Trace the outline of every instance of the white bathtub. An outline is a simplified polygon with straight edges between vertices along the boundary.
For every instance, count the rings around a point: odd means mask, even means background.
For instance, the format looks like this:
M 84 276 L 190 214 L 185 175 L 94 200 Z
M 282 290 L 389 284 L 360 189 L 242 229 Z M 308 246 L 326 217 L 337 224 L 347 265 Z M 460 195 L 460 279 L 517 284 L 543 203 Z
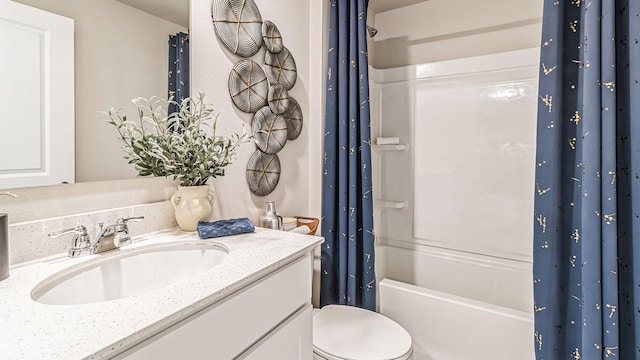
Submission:
M 533 314 L 457 296 L 384 278 L 379 284 L 380 300 L 380 313 L 394 320 L 404 327 L 412 335 L 415 360 L 534 360 Z

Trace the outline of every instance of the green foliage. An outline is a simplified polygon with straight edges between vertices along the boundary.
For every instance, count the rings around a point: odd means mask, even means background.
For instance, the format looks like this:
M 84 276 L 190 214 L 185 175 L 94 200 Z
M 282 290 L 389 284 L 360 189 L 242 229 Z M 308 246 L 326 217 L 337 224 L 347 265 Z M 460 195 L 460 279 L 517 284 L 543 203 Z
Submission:
M 123 143 L 122 148 L 129 163 L 134 165 L 140 176 L 155 176 L 170 177 L 181 182 L 182 186 L 204 185 L 210 177 L 224 176 L 227 165 L 237 158 L 237 152 L 240 144 L 254 140 L 245 131 L 240 135 L 236 133 L 227 138 L 216 135 L 216 126 L 219 114 L 214 114 L 212 105 L 204 103 L 204 94 L 200 94 L 198 98 L 187 98 L 179 103 L 173 100 L 137 98 L 133 100 L 138 110 L 138 121 L 128 120 L 126 115 L 121 110 L 116 111 L 112 108 L 104 112 L 109 118 L 108 123 L 114 125 Z M 179 111 L 167 115 L 168 104 L 175 104 L 179 106 Z

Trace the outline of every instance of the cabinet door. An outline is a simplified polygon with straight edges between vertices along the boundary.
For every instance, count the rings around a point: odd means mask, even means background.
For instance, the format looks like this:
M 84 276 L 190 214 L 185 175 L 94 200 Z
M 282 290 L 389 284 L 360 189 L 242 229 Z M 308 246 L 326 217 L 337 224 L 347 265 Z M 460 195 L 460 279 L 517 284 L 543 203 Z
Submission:
M 187 359 L 191 360 L 232 359 L 236 357 L 282 324 L 302 307 L 310 303 L 311 293 L 311 257 L 307 255 L 282 269 L 278 270 L 216 303 L 196 314 L 176 324 L 127 351 L 114 359 L 141 360 L 164 360 Z M 311 333 L 309 333 L 309 342 L 312 342 Z
M 311 360 L 313 355 L 312 332 L 312 308 L 310 304 L 301 309 L 282 324 L 271 332 L 250 349 L 238 358 L 244 360 L 258 360 L 271 359 L 294 360 Z
M 74 20 L 13 1 L 0 1 L 0 43 L 2 47 L 0 54 L 0 78 L 4 86 L 0 86 L 0 160 L 0 188 L 12 188 L 49 185 L 74 182 Z

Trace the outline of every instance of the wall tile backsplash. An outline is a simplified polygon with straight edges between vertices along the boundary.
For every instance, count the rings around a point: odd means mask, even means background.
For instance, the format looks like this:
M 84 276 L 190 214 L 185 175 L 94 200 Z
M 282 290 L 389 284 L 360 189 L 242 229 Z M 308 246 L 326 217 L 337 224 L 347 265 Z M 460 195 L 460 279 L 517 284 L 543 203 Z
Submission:
M 78 225 L 85 225 L 93 241 L 98 228 L 98 223 L 102 222 L 106 225 L 115 223 L 117 219 L 135 216 L 144 216 L 145 220 L 129 222 L 130 233 L 132 237 L 143 234 L 171 228 L 177 226 L 174 215 L 174 209 L 169 201 L 151 203 L 83 213 L 72 215 L 10 224 L 9 229 L 9 260 L 11 265 L 67 252 L 71 245 L 72 235 L 49 239 L 48 234 L 57 231 L 72 228 Z

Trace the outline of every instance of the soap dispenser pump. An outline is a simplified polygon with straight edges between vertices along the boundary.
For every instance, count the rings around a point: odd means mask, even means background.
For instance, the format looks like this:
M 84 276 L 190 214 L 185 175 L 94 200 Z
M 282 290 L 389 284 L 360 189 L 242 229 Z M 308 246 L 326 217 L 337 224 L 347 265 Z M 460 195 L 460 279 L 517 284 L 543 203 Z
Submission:
M 5 213 L 0 213 L 0 281 L 4 280 L 9 277 L 9 247 L 8 224 L 8 215 Z M 0 192 L 0 195 L 4 195 L 13 197 L 17 197 L 16 195 L 8 192 Z

